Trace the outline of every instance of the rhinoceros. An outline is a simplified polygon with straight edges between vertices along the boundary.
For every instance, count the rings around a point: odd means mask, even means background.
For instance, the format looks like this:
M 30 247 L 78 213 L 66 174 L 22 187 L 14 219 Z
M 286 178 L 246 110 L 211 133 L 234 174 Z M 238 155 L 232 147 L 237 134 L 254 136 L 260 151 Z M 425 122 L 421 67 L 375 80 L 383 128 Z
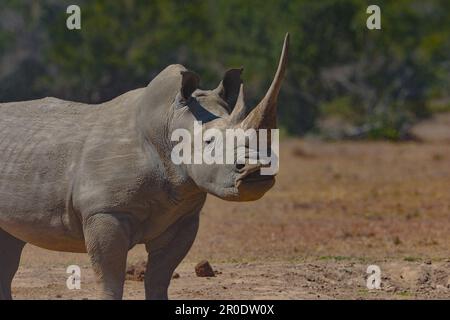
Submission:
M 146 299 L 168 299 L 168 288 L 173 272 L 188 252 L 195 238 L 199 225 L 199 215 L 208 193 L 228 201 L 250 201 L 260 199 L 275 184 L 275 177 L 258 174 L 263 164 L 173 164 L 170 156 L 174 143 L 170 138 L 172 131 L 178 128 L 192 129 L 194 121 L 201 120 L 204 127 L 225 130 L 229 128 L 273 129 L 277 127 L 276 109 L 277 99 L 286 68 L 289 38 L 287 33 L 276 74 L 267 94 L 255 108 L 248 108 L 244 101 L 243 85 L 241 78 L 242 68 L 227 71 L 219 86 L 212 90 L 200 90 L 198 75 L 181 65 L 170 65 L 160 73 L 145 87 L 128 92 L 108 102 L 96 105 L 90 105 L 53 98 L 0 104 L 0 299 L 11 299 L 11 282 L 18 268 L 22 249 L 26 243 L 54 251 L 88 253 L 101 288 L 101 297 L 105 299 L 122 299 L 128 251 L 138 244 L 144 244 L 149 256 L 144 281 Z

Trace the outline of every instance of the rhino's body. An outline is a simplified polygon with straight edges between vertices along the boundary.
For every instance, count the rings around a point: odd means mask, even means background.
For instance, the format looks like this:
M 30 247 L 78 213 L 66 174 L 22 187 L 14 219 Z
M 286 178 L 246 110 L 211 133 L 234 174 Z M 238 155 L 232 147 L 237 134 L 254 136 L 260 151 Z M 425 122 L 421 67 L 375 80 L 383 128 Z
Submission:
M 175 99 L 180 81 L 180 72 L 186 69 L 178 64 L 168 67 L 145 88 L 132 91 L 104 104 L 89 105 L 49 98 L 39 100 L 0 104 L 0 298 L 11 298 L 10 286 L 24 243 L 30 243 L 50 250 L 89 253 L 95 269 L 104 283 L 104 293 L 107 298 L 121 298 L 126 252 L 138 243 L 144 243 L 153 257 L 154 268 L 146 280 L 146 297 L 165 298 L 170 275 L 191 246 L 198 228 L 198 216 L 206 198 L 206 193 L 199 190 L 187 175 L 177 174 L 177 169 L 170 161 L 170 150 L 161 143 L 166 121 L 158 113 Z M 160 249 L 170 249 L 169 254 L 159 259 Z
M 159 235 L 185 213 L 202 205 L 204 201 L 203 193 L 182 199 L 186 195 L 176 191 L 182 184 L 170 181 L 163 161 L 137 128 L 138 106 L 145 89 L 139 89 L 123 95 L 107 103 L 99 105 L 89 105 L 74 103 L 52 98 L 16 103 L 0 104 L 0 128 L 1 132 L 0 151 L 0 228 L 22 240 L 47 249 L 74 252 L 86 252 L 83 231 L 83 219 L 100 212 L 118 212 L 130 214 L 136 222 L 133 244 L 145 242 Z
M 286 50 L 283 50 L 282 59 L 274 82 L 265 99 L 250 114 L 245 107 L 239 69 L 231 69 L 215 91 L 198 90 L 198 76 L 179 65 L 168 66 L 145 88 L 134 90 L 104 104 L 90 105 L 65 101 L 53 98 L 22 102 L 0 104 L 0 299 L 11 299 L 11 282 L 18 267 L 21 251 L 26 243 L 57 251 L 87 252 L 103 286 L 103 297 L 108 298 L 122 298 L 127 253 L 135 244 L 145 244 L 149 255 L 145 280 L 146 298 L 166 299 L 168 286 L 173 272 L 191 247 L 198 229 L 199 213 L 209 192 L 226 200 L 245 201 L 259 199 L 273 184 L 275 180 L 254 178 L 261 165 L 216 164 L 210 165 L 176 165 L 171 160 L 171 152 L 174 144 L 170 138 L 171 131 L 181 128 L 191 131 L 194 121 L 205 121 L 204 125 L 224 130 L 229 127 L 251 126 L 257 128 L 263 126 L 274 127 L 276 119 L 274 108 L 285 66 Z

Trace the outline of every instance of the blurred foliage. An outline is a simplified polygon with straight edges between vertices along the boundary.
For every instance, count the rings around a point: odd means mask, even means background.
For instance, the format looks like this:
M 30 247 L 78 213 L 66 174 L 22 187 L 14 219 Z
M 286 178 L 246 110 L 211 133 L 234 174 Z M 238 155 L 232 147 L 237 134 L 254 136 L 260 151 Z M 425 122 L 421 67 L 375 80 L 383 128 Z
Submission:
M 268 87 L 276 67 L 284 34 L 288 30 L 291 35 L 291 50 L 287 79 L 281 95 L 279 112 L 283 129 L 290 134 L 303 134 L 317 127 L 317 120 L 331 115 L 340 117 L 356 128 L 357 136 L 396 139 L 401 138 L 409 124 L 430 114 L 429 101 L 449 99 L 450 47 L 450 0 L 415 1 L 411 0 L 377 1 L 381 8 L 382 30 L 367 30 L 366 25 L 368 1 L 355 0 L 265 0 L 190 0 L 118 0 L 114 1 L 100 0 L 69 1 L 63 0 L 3 0 L 0 15 L 0 101 L 22 100 L 48 96 L 94 103 L 105 101 L 131 89 L 144 86 L 168 64 L 181 63 L 200 74 L 203 88 L 215 88 L 226 68 L 243 66 L 247 95 L 250 104 L 255 104 Z M 78 4 L 82 11 L 82 30 L 69 32 L 66 27 L 66 7 L 71 4 Z

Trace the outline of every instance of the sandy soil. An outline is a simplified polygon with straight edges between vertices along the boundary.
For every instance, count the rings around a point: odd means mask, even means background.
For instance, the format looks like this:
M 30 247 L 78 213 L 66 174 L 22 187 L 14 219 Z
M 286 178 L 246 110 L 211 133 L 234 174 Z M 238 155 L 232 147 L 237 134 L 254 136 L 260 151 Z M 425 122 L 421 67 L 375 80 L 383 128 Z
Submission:
M 372 299 L 385 298 L 396 299 L 431 298 L 450 299 L 450 144 L 445 141 L 420 143 L 354 142 L 327 143 L 313 140 L 286 140 L 281 145 L 281 169 L 276 187 L 258 202 L 244 204 L 227 203 L 210 196 L 202 213 L 200 232 L 192 250 L 177 271 L 181 277 L 172 281 L 169 296 L 173 299 L 325 299 L 329 298 Z M 13 294 L 16 299 L 71 299 L 96 298 L 95 281 L 86 255 L 51 252 L 28 245 L 24 251 L 21 267 L 13 283 Z M 66 267 L 73 263 L 82 267 L 82 289 L 70 291 L 66 287 Z M 382 285 L 380 290 L 366 289 L 367 267 L 373 264 L 379 265 L 382 273 Z M 197 278 L 194 272 L 195 263 L 206 258 L 220 274 L 213 278 Z M 126 281 L 125 299 L 143 299 L 143 282 Z M 130 252 L 129 265 L 145 259 L 145 249 L 139 245 Z

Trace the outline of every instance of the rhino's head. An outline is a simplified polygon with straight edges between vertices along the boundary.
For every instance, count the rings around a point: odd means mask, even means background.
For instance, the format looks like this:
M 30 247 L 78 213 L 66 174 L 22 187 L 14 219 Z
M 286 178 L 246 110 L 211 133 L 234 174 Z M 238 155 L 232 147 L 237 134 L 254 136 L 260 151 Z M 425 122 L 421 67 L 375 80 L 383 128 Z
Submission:
M 199 78 L 196 74 L 187 70 L 178 71 L 181 75 L 181 84 L 178 88 L 169 111 L 165 110 L 168 116 L 168 135 L 178 129 L 186 130 L 191 133 L 190 150 L 195 151 L 196 144 L 194 124 L 201 121 L 203 134 L 212 128 L 226 138 L 226 129 L 277 129 L 277 98 L 280 90 L 286 67 L 289 41 L 289 37 L 287 33 L 285 40 L 278 68 L 271 86 L 266 95 L 256 107 L 250 109 L 244 102 L 244 95 L 241 77 L 242 69 L 232 69 L 227 71 L 223 79 L 217 88 L 212 90 L 202 90 L 198 88 Z M 275 177 L 271 175 L 261 175 L 260 171 L 263 166 L 260 162 L 251 164 L 247 162 L 243 164 L 234 163 L 230 164 L 204 163 L 178 164 L 178 170 L 182 169 L 185 174 L 189 176 L 202 191 L 210 193 L 225 200 L 236 201 L 250 201 L 259 199 L 275 184 Z M 209 148 L 225 148 L 226 143 L 224 140 L 219 147 L 215 135 L 211 137 L 203 136 L 202 149 Z M 235 145 L 235 152 L 241 147 L 249 148 L 247 139 L 239 145 Z M 192 163 L 196 155 L 192 153 Z M 176 143 L 172 142 L 172 149 Z M 270 134 L 268 140 L 270 144 Z

